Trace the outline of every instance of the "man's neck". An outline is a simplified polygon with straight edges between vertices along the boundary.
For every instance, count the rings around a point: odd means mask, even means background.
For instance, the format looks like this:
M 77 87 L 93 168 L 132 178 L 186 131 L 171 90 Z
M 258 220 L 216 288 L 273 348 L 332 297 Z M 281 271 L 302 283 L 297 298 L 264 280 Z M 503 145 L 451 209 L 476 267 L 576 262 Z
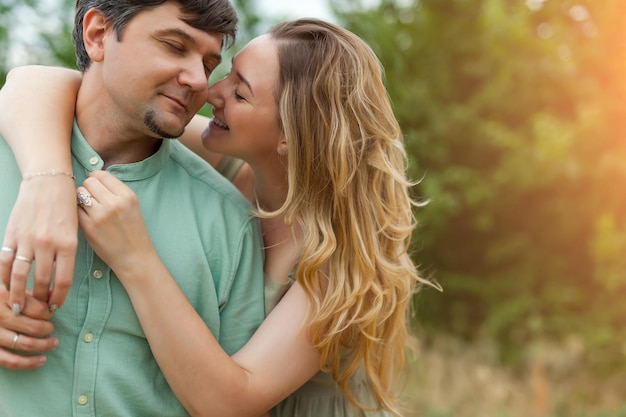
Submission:
M 102 158 L 106 167 L 112 165 L 132 163 L 142 161 L 157 152 L 163 139 L 150 136 L 125 122 L 123 117 L 116 113 L 115 105 L 106 101 L 106 95 L 92 86 L 84 80 L 78 93 L 76 105 L 76 119 L 78 126 L 87 142 Z

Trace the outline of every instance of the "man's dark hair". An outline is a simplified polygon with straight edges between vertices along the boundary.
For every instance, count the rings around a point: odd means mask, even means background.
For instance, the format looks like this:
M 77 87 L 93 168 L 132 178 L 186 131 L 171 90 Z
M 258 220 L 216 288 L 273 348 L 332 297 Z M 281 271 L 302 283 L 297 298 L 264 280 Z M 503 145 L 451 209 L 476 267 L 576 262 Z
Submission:
M 116 33 L 118 40 L 122 39 L 123 33 L 127 25 L 138 12 L 159 6 L 171 0 L 76 0 L 75 20 L 73 32 L 73 41 L 76 49 L 77 63 L 78 68 L 84 72 L 92 63 L 86 51 L 83 36 L 83 23 L 86 12 L 93 8 L 98 9 L 111 24 Z M 174 0 L 179 5 L 183 16 L 183 21 L 193 27 L 206 32 L 219 33 L 223 35 L 222 48 L 230 48 L 235 40 L 238 20 L 236 12 L 229 0 Z

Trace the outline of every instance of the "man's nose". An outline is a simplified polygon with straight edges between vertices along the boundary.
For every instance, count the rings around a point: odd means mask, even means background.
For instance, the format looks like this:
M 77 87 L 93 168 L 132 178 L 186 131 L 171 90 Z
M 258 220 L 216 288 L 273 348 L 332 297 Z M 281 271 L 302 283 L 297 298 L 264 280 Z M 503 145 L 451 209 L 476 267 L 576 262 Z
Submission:
M 187 86 L 194 91 L 201 91 L 207 88 L 208 82 L 208 75 L 203 62 L 193 61 L 195 62 L 188 62 L 187 64 L 181 72 L 179 76 L 179 83 Z

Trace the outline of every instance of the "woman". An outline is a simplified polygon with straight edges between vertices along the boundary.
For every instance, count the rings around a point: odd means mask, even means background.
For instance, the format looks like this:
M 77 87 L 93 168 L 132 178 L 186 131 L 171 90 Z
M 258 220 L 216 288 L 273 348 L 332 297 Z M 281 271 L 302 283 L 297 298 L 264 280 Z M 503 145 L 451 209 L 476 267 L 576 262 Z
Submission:
M 258 209 L 264 235 L 267 300 L 280 300 L 244 349 L 229 359 L 181 293 L 151 246 L 133 192 L 107 172 L 98 172 L 77 189 L 79 194 L 91 196 L 92 206 L 81 204 L 77 219 L 95 251 L 111 266 L 128 292 L 155 355 L 173 390 L 192 415 L 260 415 L 283 399 L 271 412 L 276 416 L 343 416 L 400 414 L 395 385 L 403 367 L 408 333 L 407 313 L 416 287 L 423 283 L 407 252 L 414 224 L 401 133 L 384 88 L 380 64 L 369 47 L 355 35 L 335 25 L 312 19 L 277 24 L 268 34 L 251 41 L 234 59 L 230 74 L 209 88 L 208 101 L 213 107 L 213 119 L 201 134 L 203 150 L 197 143 L 201 120 L 194 120 L 181 140 L 214 164 L 230 165 L 231 159 L 222 160 L 216 153 L 240 158 L 247 163 L 233 170 L 233 182 Z M 16 115 L 3 114 L 0 127 L 12 146 L 23 172 L 44 173 L 24 182 L 23 186 L 67 193 L 68 184 L 63 175 L 50 175 L 50 167 L 68 174 L 67 141 L 70 123 L 41 111 L 39 118 L 46 130 L 35 134 L 28 127 L 18 131 L 19 109 L 14 105 Z M 54 72 L 45 83 L 76 89 L 77 75 Z M 40 101 L 58 102 L 65 112 L 69 106 L 66 94 L 46 90 L 39 93 Z M 63 200 L 64 211 L 71 227 L 71 204 Z M 27 212 L 18 212 L 12 222 L 29 221 Z M 13 232 L 13 243 L 28 245 Z M 54 141 L 47 133 L 60 132 Z M 33 146 L 37 146 L 37 156 L 30 155 Z M 298 388 L 321 369 L 307 384 Z

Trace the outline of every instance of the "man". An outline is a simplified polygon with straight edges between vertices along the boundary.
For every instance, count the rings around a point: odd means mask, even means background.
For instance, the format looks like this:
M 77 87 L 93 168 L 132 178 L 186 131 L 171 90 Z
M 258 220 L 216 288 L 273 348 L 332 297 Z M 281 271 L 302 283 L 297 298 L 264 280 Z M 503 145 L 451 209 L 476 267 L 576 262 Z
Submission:
M 249 214 L 245 201 L 225 179 L 175 141 L 161 139 L 180 135 L 188 121 L 204 103 L 209 75 L 221 60 L 222 45 L 235 33 L 236 15 L 228 0 L 162 1 L 77 0 L 75 39 L 79 66 L 84 74 L 77 101 L 72 144 L 73 171 L 57 175 L 74 175 L 79 185 L 91 171 L 106 169 L 125 182 L 137 195 L 155 248 L 180 287 L 227 353 L 233 353 L 243 346 L 263 318 L 263 266 L 262 241 L 257 222 Z M 58 344 L 42 367 L 28 370 L 0 369 L 0 416 L 175 416 L 188 415 L 169 387 L 154 358 L 126 292 L 109 267 L 95 255 L 80 233 L 73 279 L 65 304 L 52 317 Z M 14 157 L 4 140 L 0 140 L 0 175 L 3 179 L 3 193 L 0 202 L 0 234 L 2 236 L 22 179 Z M 15 251 L 15 264 L 30 264 L 29 254 L 19 253 L 19 246 L 2 251 Z M 3 329 L 2 338 L 13 337 L 9 348 L 20 350 L 19 334 Z M 41 171 L 28 181 L 51 175 L 51 171 Z

